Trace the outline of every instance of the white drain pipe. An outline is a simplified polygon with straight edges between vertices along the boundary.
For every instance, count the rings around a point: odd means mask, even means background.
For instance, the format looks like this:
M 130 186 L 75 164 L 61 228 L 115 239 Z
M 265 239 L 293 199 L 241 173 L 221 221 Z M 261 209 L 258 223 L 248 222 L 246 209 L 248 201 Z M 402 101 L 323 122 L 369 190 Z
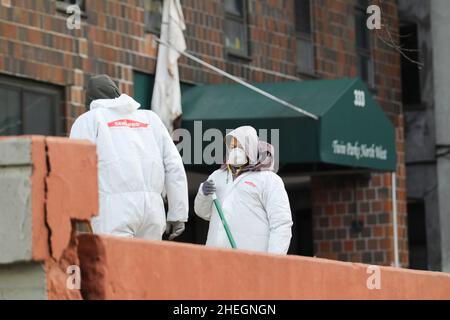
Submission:
M 393 210 L 392 214 L 393 224 L 394 248 L 394 267 L 400 267 L 399 257 L 398 238 L 398 234 L 397 213 L 397 197 L 396 190 L 397 192 L 396 179 L 396 173 L 392 171 L 392 177 L 391 175 L 392 183 L 392 202 Z

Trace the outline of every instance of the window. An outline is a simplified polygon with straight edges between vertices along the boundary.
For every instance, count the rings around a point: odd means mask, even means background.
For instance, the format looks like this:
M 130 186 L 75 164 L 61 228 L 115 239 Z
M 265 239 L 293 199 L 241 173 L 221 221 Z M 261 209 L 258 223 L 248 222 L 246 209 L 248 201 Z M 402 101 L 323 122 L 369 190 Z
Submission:
M 407 205 L 408 219 L 407 223 L 408 225 L 408 235 L 409 257 L 409 266 L 411 269 L 424 270 L 428 270 L 427 238 L 426 221 L 426 209 L 424 200 L 422 199 L 414 201 L 410 200 Z
M 402 55 L 401 60 L 402 88 L 402 100 L 405 110 L 420 110 L 426 108 L 421 102 L 421 97 L 420 74 L 418 64 L 412 61 L 419 61 L 418 42 L 418 35 L 417 24 L 413 23 L 401 23 L 400 28 L 400 34 L 401 46 L 406 52 L 408 58 Z
M 82 12 L 85 12 L 85 0 L 58 0 L 57 3 L 57 8 L 65 12 L 68 6 L 77 4 L 80 8 Z
M 145 25 L 145 31 L 151 33 L 159 35 L 161 31 L 162 17 L 163 0 L 144 0 Z
M 224 0 L 225 14 L 225 46 L 228 53 L 233 54 L 240 56 L 247 57 L 250 55 L 248 43 L 247 29 L 246 6 L 245 0 Z
M 311 9 L 310 0 L 299 0 L 295 2 L 295 19 L 296 41 L 296 53 L 297 51 L 296 60 L 297 68 L 299 72 L 309 74 L 313 74 L 315 70 L 314 65 L 314 49 L 312 31 L 311 13 Z
M 61 90 L 56 87 L 31 81 L 26 81 L 8 77 L 0 77 L 0 100 L 2 103 L 0 106 L 0 135 L 17 135 L 28 134 L 51 135 L 63 135 L 63 119 L 60 111 L 62 100 Z
M 366 24 L 367 19 L 366 12 L 368 5 L 367 0 L 358 0 L 357 2 L 355 16 L 355 30 L 356 44 L 357 62 L 358 76 L 370 86 L 368 87 L 373 87 L 374 83 L 373 61 L 371 51 L 371 39 L 369 31 Z

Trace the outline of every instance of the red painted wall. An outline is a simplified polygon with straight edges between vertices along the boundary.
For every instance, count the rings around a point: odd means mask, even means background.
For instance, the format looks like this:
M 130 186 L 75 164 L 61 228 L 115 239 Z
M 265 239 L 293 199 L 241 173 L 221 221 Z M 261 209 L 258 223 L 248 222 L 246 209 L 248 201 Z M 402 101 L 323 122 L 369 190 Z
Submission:
M 83 235 L 78 238 L 79 242 L 78 250 L 82 272 L 82 290 L 84 298 L 93 299 L 389 299 L 450 299 L 450 274 L 436 273 L 376 266 L 380 272 L 380 289 L 369 289 L 367 285 L 368 280 L 373 274 L 368 265 L 294 256 L 275 256 L 256 253 L 207 248 L 196 245 L 189 245 L 162 241 L 158 242 L 133 239 L 87 235 Z

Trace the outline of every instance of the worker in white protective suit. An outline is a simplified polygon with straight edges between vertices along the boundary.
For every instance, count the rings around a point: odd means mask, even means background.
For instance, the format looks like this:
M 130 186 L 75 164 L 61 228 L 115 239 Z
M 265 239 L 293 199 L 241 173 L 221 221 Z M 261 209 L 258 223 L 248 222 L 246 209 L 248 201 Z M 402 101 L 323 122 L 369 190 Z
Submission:
M 287 253 L 292 235 L 291 230 L 293 224 L 288 196 L 282 180 L 274 171 L 274 149 L 272 145 L 259 140 L 255 128 L 248 126 L 242 126 L 226 135 L 227 155 L 226 164 L 211 174 L 206 181 L 200 185 L 195 201 L 194 209 L 198 216 L 210 222 L 206 246 L 231 248 L 231 246 L 220 218 L 213 204 L 212 196 L 215 192 L 221 204 L 232 235 L 236 243 L 237 249 L 256 251 L 283 255 Z
M 188 192 L 186 175 L 181 157 L 168 132 L 159 118 L 153 111 L 139 110 L 140 104 L 124 93 L 121 96 L 115 83 L 106 75 L 91 77 L 87 90 L 87 101 L 90 105 L 90 110 L 79 117 L 72 126 L 70 138 L 77 139 L 86 139 L 97 145 L 100 207 L 99 216 L 92 219 L 92 228 L 95 233 L 157 240 L 161 240 L 165 229 L 169 236 L 169 241 L 183 233 L 188 216 Z M 168 203 L 167 224 L 162 194 L 165 187 L 167 193 Z

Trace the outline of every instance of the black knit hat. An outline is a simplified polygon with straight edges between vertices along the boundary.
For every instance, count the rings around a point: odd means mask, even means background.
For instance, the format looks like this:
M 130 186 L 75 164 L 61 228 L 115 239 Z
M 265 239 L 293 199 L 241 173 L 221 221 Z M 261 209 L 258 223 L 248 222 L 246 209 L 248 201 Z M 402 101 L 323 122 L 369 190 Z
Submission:
M 99 75 L 93 76 L 89 79 L 86 94 L 86 104 L 88 109 L 93 100 L 102 99 L 111 99 L 116 98 L 120 96 L 120 92 L 117 86 L 112 79 L 108 76 L 103 74 L 104 75 Z

